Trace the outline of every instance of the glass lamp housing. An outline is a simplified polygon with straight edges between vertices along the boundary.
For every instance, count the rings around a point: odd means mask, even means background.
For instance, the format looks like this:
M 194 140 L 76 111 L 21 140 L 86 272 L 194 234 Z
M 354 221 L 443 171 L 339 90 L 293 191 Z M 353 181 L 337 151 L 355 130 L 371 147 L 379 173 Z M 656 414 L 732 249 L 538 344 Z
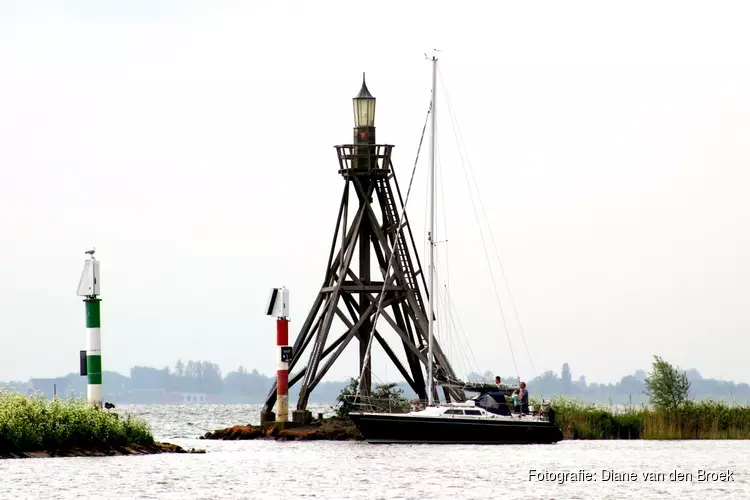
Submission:
M 363 73 L 363 80 L 362 87 L 358 95 L 353 98 L 353 107 L 354 111 L 355 127 L 374 127 L 375 109 L 375 98 L 372 96 L 367 88 Z

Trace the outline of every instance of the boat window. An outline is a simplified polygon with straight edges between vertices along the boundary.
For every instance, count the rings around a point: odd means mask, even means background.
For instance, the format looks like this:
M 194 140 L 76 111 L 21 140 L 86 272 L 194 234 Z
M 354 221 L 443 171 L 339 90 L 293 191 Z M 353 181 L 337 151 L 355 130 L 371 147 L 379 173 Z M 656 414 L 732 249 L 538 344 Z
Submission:
M 465 414 L 468 415 L 482 415 L 482 412 L 479 410 L 465 410 Z
M 449 409 L 450 410 L 446 410 L 445 413 L 447 415 L 462 415 L 464 414 L 463 410 Z

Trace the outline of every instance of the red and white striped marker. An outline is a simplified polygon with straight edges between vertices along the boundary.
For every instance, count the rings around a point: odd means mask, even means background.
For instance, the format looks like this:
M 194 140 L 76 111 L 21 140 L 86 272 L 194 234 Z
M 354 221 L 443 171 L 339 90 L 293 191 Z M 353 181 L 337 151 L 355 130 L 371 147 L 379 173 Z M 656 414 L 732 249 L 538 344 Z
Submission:
M 289 363 L 288 359 L 291 349 L 288 345 L 288 326 L 289 320 L 286 318 L 278 318 L 277 321 L 277 421 L 285 423 L 288 419 L 288 375 Z
M 277 413 L 276 422 L 287 422 L 289 413 L 288 404 L 288 376 L 289 364 L 292 359 L 292 347 L 288 346 L 289 340 L 288 336 L 289 310 L 289 293 L 287 289 L 285 287 L 272 289 L 268 305 L 266 314 L 277 317 Z

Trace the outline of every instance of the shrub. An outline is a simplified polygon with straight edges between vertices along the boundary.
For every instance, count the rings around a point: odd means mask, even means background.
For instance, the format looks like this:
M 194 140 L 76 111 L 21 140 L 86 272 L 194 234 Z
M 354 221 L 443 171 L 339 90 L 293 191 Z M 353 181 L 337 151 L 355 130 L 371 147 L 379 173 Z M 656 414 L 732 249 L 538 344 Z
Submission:
M 50 401 L 45 399 L 43 395 L 26 396 L 16 392 L 1 392 L 0 397 L 0 449 L 23 451 L 54 450 L 85 446 L 119 446 L 131 444 L 150 444 L 154 442 L 151 430 L 147 422 L 128 416 L 124 419 L 120 419 L 118 414 L 103 411 L 90 406 L 81 398 L 69 398 L 65 400 L 56 397 Z

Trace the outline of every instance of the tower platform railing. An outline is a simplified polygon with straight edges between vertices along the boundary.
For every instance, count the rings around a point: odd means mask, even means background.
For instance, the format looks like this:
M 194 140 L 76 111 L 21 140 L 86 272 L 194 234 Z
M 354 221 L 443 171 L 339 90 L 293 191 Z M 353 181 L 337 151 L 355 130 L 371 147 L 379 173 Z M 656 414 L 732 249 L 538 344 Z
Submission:
M 394 146 L 385 144 L 347 144 L 334 146 L 337 151 L 340 169 L 339 173 L 346 177 L 354 175 L 361 176 L 385 177 L 392 171 L 391 153 Z

